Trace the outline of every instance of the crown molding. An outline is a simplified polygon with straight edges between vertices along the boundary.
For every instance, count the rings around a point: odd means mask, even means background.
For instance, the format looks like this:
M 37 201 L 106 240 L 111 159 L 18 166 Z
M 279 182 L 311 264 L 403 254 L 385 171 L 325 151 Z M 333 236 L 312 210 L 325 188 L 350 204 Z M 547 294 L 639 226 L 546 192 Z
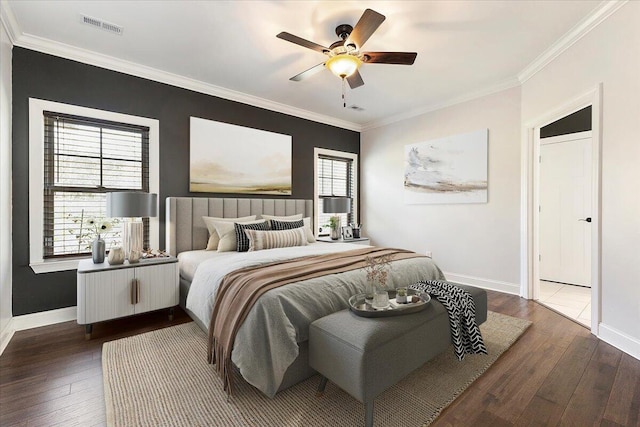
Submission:
M 628 2 L 628 0 L 608 0 L 602 2 L 599 6 L 566 33 L 518 74 L 518 79 L 522 84 L 532 77 L 583 37 L 595 28 L 612 14 Z
M 12 45 L 15 45 L 16 38 L 21 32 L 20 28 L 10 7 L 10 6 L 6 0 L 0 0 L 0 21 L 2 25 L 5 29 L 10 41 Z
M 147 79 L 198 92 L 249 105 L 337 127 L 360 132 L 361 125 L 355 123 L 330 117 L 262 98 L 231 90 L 193 79 L 139 64 L 57 42 L 29 34 L 22 33 L 15 40 L 14 45 L 48 54 Z
M 419 116 L 424 114 L 442 109 L 459 104 L 467 102 L 490 95 L 515 87 L 520 86 L 520 82 L 514 77 L 495 85 L 478 90 L 459 97 L 453 98 L 442 103 L 433 104 L 417 108 L 382 119 L 369 122 L 360 127 L 362 132 Z

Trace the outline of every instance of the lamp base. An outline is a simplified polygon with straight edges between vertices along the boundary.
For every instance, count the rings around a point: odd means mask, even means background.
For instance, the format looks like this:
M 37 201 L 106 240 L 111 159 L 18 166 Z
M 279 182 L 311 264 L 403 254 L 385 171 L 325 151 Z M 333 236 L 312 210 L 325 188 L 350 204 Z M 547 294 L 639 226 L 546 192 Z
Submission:
M 131 264 L 139 261 L 141 253 L 143 249 L 144 231 L 143 221 L 127 221 L 123 223 L 123 247 L 125 256 Z

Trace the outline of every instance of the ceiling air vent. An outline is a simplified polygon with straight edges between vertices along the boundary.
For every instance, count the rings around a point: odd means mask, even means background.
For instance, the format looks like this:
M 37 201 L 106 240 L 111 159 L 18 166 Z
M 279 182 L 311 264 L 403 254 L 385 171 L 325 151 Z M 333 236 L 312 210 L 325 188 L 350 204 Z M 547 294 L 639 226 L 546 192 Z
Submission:
M 123 27 L 114 24 L 81 14 L 80 17 L 82 23 L 92 26 L 92 27 L 101 29 L 118 35 L 122 35 L 123 31 Z
M 365 109 L 359 106 L 355 105 L 351 105 L 347 108 L 354 110 L 355 111 L 361 112 L 359 111 L 364 111 Z

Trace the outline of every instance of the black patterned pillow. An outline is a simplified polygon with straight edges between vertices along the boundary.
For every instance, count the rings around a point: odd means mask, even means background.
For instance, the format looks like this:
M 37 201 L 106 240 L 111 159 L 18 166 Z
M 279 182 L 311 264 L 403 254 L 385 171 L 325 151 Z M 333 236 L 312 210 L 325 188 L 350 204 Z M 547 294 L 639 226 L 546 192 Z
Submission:
M 244 252 L 248 251 L 250 242 L 249 243 L 249 239 L 244 231 L 245 229 L 256 230 L 269 230 L 269 225 L 266 221 L 261 223 L 251 224 L 234 223 L 235 232 L 236 236 L 237 250 L 239 252 Z
M 302 219 L 294 221 L 281 221 L 270 219 L 271 230 L 287 230 L 299 228 L 304 226 L 304 222 Z

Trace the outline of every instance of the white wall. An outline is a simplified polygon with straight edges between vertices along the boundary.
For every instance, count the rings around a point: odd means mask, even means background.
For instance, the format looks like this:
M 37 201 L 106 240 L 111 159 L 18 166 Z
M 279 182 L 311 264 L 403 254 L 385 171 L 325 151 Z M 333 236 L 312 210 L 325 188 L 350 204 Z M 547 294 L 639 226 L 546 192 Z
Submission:
M 603 83 L 602 122 L 602 221 L 601 320 L 600 337 L 620 346 L 625 345 L 614 340 L 626 341 L 626 350 L 639 357 L 640 350 L 640 24 L 640 2 L 629 2 L 522 85 L 522 122 L 532 121 L 592 89 L 599 83 Z
M 12 315 L 12 257 L 11 196 L 11 108 L 12 104 L 11 100 L 12 92 L 11 78 L 12 46 L 8 35 L 3 25 L 0 24 L 0 162 L 0 354 L 6 340 Z
M 362 219 L 365 234 L 377 245 L 407 248 L 420 253 L 432 250 L 434 259 L 449 279 L 515 293 L 519 293 L 519 271 L 520 147 L 520 87 L 504 91 L 365 132 L 361 136 L 361 175 Z M 477 130 L 489 128 L 489 202 L 485 204 L 405 205 L 403 199 L 404 145 Z

